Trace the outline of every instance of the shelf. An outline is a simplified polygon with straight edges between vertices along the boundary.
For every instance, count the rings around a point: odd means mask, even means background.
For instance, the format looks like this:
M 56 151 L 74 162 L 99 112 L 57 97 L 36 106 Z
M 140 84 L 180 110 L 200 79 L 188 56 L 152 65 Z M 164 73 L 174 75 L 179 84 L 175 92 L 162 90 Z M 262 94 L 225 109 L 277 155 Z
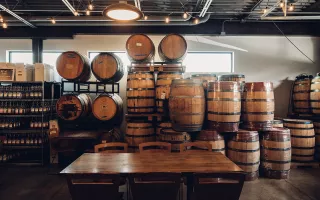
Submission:
M 158 113 L 144 114 L 135 114 L 129 113 L 125 115 L 125 116 L 128 121 L 128 119 L 137 118 L 143 119 L 144 118 L 150 120 L 148 121 L 152 121 L 153 118 L 155 118 L 159 121 L 162 121 L 162 118 L 167 117 L 163 114 Z
M 181 62 L 149 62 L 141 63 L 137 62 L 133 62 L 128 66 L 129 72 L 145 71 L 154 72 L 179 72 L 184 73 L 186 68 Z
M 89 82 L 67 81 L 63 80 L 61 86 L 61 91 L 63 94 L 68 93 L 91 93 L 95 94 L 102 93 L 108 93 L 115 94 L 113 93 L 119 94 L 120 90 L 120 88 L 119 83 L 107 83 L 88 81 Z M 71 90 L 66 90 L 66 88 L 71 88 Z
M 6 99 L 2 98 L 1 97 L 0 102 L 3 101 L 18 102 L 26 102 L 41 101 L 57 101 L 57 99 L 40 99 L 42 98 L 38 99 Z
M 10 145 L 6 146 L 8 145 L 4 145 L 3 144 L 2 149 L 8 149 L 6 150 L 11 149 L 18 149 L 16 150 L 25 149 L 41 149 L 46 145 L 42 146 L 28 146 L 20 145 L 16 145 L 8 146 Z
M 24 115 L 14 115 L 16 114 L 10 115 L 4 115 L 0 114 L 0 118 L 8 117 L 8 118 L 12 117 L 13 118 L 26 118 L 35 117 L 39 117 L 46 116 L 55 115 L 55 113 L 51 114 L 52 113 L 45 113 L 41 114 L 33 115 L 28 114 Z
M 44 128 L 43 130 L 41 129 L 33 129 L 29 128 L 31 129 L 25 128 L 27 129 L 0 129 L 0 134 L 7 133 L 17 134 L 32 133 L 34 134 L 39 133 L 39 134 L 42 133 L 46 133 L 50 130 Z

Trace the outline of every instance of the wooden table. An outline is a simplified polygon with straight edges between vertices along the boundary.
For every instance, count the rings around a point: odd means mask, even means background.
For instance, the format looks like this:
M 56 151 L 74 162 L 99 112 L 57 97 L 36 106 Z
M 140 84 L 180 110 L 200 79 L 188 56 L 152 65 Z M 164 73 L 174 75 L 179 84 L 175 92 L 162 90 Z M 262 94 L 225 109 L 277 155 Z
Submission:
M 186 153 L 152 153 L 148 154 L 132 153 L 109 153 L 111 154 L 96 153 L 92 154 L 88 153 L 84 154 L 62 171 L 59 173 L 66 175 L 88 175 L 111 174 L 115 173 L 125 175 L 138 173 L 167 172 L 172 172 L 181 173 L 186 176 L 189 177 L 193 173 L 211 172 L 212 173 L 230 173 L 228 172 L 240 173 L 244 171 L 240 168 L 221 153 L 213 152 L 193 152 L 191 151 Z M 192 181 L 193 178 L 188 178 L 188 200 L 190 198 Z

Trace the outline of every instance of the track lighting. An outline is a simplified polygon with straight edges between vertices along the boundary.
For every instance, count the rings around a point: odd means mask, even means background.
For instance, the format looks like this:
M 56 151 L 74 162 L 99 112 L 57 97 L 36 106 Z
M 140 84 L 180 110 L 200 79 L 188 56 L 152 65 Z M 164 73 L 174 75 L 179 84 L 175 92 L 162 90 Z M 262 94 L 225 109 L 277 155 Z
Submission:
M 265 14 L 267 12 L 268 8 L 267 6 L 264 10 L 263 8 L 263 13 Z
M 188 13 L 186 12 L 183 13 L 183 17 L 185 20 L 188 16 Z
M 165 20 L 166 23 L 169 23 L 170 21 L 169 17 L 166 17 Z
M 293 3 L 292 5 L 291 3 L 288 10 L 291 11 L 295 10 L 294 9 Z
M 74 13 L 75 16 L 78 16 L 79 14 L 76 10 Z
M 148 18 L 148 16 L 146 14 L 144 17 L 144 20 L 147 20 Z
M 56 24 L 56 22 L 54 18 L 52 18 L 51 21 L 52 24 Z
M 2 25 L 2 26 L 5 30 L 8 26 L 7 23 L 4 22 Z
M 199 19 L 197 18 L 194 19 L 194 24 L 198 24 L 199 23 Z
M 90 10 L 93 10 L 93 4 L 91 2 L 88 6 L 89 11 Z
M 90 10 L 86 10 L 86 15 L 89 16 L 90 14 Z
M 284 7 L 284 3 L 281 1 L 279 6 L 282 8 Z

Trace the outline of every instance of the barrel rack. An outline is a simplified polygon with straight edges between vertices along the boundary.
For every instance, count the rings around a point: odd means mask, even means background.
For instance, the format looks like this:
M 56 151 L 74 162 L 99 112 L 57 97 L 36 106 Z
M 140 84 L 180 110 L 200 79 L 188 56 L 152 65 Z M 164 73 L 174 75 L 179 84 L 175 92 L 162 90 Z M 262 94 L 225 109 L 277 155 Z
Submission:
M 61 86 L 61 92 L 62 94 L 67 93 L 76 93 L 80 94 L 81 93 L 100 94 L 104 93 L 113 94 L 119 94 L 120 90 L 120 88 L 119 83 L 111 83 L 91 82 L 77 82 L 67 81 L 63 80 Z
M 141 71 L 152 72 L 163 72 L 161 71 L 170 72 L 180 72 L 184 73 L 186 69 L 186 66 L 183 65 L 183 63 L 179 62 L 138 62 L 131 62 L 130 66 L 129 64 L 128 67 L 128 71 L 131 72 Z

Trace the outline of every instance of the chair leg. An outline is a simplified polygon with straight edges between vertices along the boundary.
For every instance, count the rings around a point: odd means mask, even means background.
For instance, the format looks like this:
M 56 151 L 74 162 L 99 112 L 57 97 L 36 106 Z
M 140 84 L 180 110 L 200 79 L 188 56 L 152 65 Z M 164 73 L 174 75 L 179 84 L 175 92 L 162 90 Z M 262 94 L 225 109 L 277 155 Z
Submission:
M 179 196 L 179 200 L 183 200 L 183 183 L 180 183 L 180 187 Z

